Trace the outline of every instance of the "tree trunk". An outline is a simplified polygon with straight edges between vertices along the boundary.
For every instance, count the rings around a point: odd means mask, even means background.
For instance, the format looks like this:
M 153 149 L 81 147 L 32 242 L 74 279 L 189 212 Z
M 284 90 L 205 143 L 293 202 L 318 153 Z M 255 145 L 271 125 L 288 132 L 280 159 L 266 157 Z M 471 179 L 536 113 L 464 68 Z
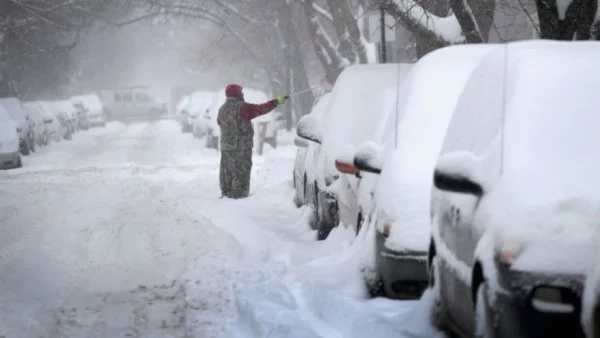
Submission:
M 351 64 L 356 63 L 357 57 L 353 47 L 344 17 L 344 14 L 342 8 L 345 4 L 347 7 L 347 2 L 344 0 L 327 0 L 328 6 L 331 14 L 333 18 L 333 24 L 337 33 L 339 42 L 338 49 L 343 58 L 344 58 Z
M 586 40 L 592 38 L 592 28 L 598 4 L 598 0 L 573 0 L 567 9 L 564 19 L 560 20 L 556 0 L 536 0 L 536 5 L 540 23 L 540 36 L 542 39 L 563 40 L 569 41 L 574 40 Z
M 339 1 L 339 10 L 342 14 L 342 18 L 347 28 L 349 34 L 349 38 L 353 46 L 354 51 L 358 57 L 358 63 L 366 64 L 368 61 L 367 51 L 366 51 L 358 24 L 358 19 L 354 15 L 352 11 L 348 0 Z

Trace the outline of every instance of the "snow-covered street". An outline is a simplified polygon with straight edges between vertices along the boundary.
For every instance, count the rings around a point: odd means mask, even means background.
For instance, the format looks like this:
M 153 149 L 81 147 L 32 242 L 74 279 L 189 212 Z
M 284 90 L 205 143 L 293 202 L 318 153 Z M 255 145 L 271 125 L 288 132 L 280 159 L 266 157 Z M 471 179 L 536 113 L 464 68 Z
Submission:
M 427 320 L 428 293 L 419 301 L 407 302 L 378 299 L 368 300 L 360 270 L 362 260 L 372 241 L 372 233 L 364 231 L 357 238 L 351 230 L 335 229 L 326 241 L 317 242 L 307 223 L 307 210 L 295 208 L 292 202 L 292 168 L 296 149 L 289 134 L 283 134 L 280 147 L 268 150 L 264 156 L 255 156 L 250 198 L 236 201 L 219 198 L 218 176 L 219 154 L 214 150 L 204 149 L 204 142 L 182 132 L 174 120 L 126 125 L 114 122 L 102 128 L 76 134 L 71 142 L 62 141 L 23 159 L 24 168 L 0 172 L 0 336 L 13 337 L 419 337 L 436 337 Z

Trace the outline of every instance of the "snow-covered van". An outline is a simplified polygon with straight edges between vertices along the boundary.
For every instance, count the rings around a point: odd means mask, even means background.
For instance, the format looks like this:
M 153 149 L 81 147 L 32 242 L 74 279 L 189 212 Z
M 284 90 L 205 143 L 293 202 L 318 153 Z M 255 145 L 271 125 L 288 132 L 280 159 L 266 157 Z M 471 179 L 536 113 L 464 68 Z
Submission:
M 597 88 L 600 88 L 600 44 L 593 42 L 534 41 L 510 43 L 487 55 L 473 72 L 457 104 L 434 170 L 431 203 L 432 234 L 429 251 L 430 281 L 434 303 L 432 317 L 436 326 L 453 330 L 463 336 L 506 337 L 584 337 L 580 319 L 583 287 L 586 273 L 598 256 L 596 238 L 600 216 L 600 163 L 598 148 L 600 142 Z
M 349 175 L 340 176 L 335 164 L 337 159 L 353 157 L 354 148 L 364 141 L 379 139 L 378 127 L 390 111 L 396 98 L 398 85 L 402 84 L 413 64 L 399 63 L 397 64 L 380 64 L 354 65 L 347 68 L 341 73 L 333 87 L 327 108 L 326 118 L 318 122 L 310 114 L 301 118 L 297 126 L 298 136 L 312 142 L 320 143 L 320 151 L 315 163 L 315 201 L 313 217 L 318 240 L 325 239 L 333 228 L 340 224 L 357 229 L 361 221 L 356 193 L 359 188 L 373 187 L 374 180 L 367 176 L 366 181 L 357 176 Z
M 373 296 L 383 295 L 398 299 L 419 298 L 427 286 L 428 274 L 426 265 L 430 234 L 429 206 L 432 183 L 433 167 L 441 149 L 447 127 L 463 88 L 473 70 L 481 59 L 499 45 L 486 44 L 482 45 L 460 45 L 438 49 L 421 58 L 409 72 L 405 82 L 398 89 L 398 102 L 382 125 L 383 133 L 386 142 L 382 146 L 369 140 L 359 145 L 352 162 L 341 165 L 354 174 L 358 170 L 363 178 L 370 176 L 379 177 L 373 192 L 374 199 L 371 205 L 363 204 L 360 211 L 366 213 L 369 226 L 375 227 L 374 278 L 366 280 Z
M 158 119 L 167 114 L 168 112 L 166 103 L 160 101 L 151 93 L 150 88 L 142 86 L 134 86 L 130 87 L 124 87 L 98 91 L 97 93 L 105 109 L 105 113 L 110 120 L 127 121 L 143 120 L 145 121 Z

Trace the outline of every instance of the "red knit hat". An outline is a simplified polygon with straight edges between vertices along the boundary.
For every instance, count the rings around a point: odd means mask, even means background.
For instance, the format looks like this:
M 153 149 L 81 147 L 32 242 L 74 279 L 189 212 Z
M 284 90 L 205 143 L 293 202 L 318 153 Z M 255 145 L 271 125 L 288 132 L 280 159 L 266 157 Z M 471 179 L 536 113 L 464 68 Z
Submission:
M 231 84 L 226 87 L 225 93 L 227 97 L 242 98 L 243 98 L 242 88 L 243 87 L 237 84 Z

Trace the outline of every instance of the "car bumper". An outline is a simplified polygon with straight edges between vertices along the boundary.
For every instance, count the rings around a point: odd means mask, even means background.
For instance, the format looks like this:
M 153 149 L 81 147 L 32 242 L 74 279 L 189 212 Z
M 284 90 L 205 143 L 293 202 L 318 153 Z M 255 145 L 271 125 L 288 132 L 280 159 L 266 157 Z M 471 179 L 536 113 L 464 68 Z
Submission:
M 571 275 L 545 274 L 534 274 L 505 270 L 499 274 L 502 292 L 496 292 L 496 301 L 493 307 L 488 306 L 488 310 L 496 320 L 494 327 L 495 336 L 500 337 L 585 337 L 580 321 L 581 311 L 581 301 L 584 277 Z M 559 291 L 561 295 L 562 303 L 547 302 L 535 295 L 542 288 Z M 488 299 L 485 304 L 490 304 Z
M 398 252 L 390 249 L 385 246 L 386 237 L 379 231 L 375 231 L 376 243 L 376 251 L 377 255 L 376 260 L 377 269 L 382 279 L 386 296 L 397 299 L 419 299 L 427 286 L 428 282 L 427 259 L 427 252 L 413 251 Z
M 0 153 L 0 168 L 3 169 L 14 168 L 18 166 L 19 158 L 20 156 L 18 151 L 13 152 L 5 153 Z

